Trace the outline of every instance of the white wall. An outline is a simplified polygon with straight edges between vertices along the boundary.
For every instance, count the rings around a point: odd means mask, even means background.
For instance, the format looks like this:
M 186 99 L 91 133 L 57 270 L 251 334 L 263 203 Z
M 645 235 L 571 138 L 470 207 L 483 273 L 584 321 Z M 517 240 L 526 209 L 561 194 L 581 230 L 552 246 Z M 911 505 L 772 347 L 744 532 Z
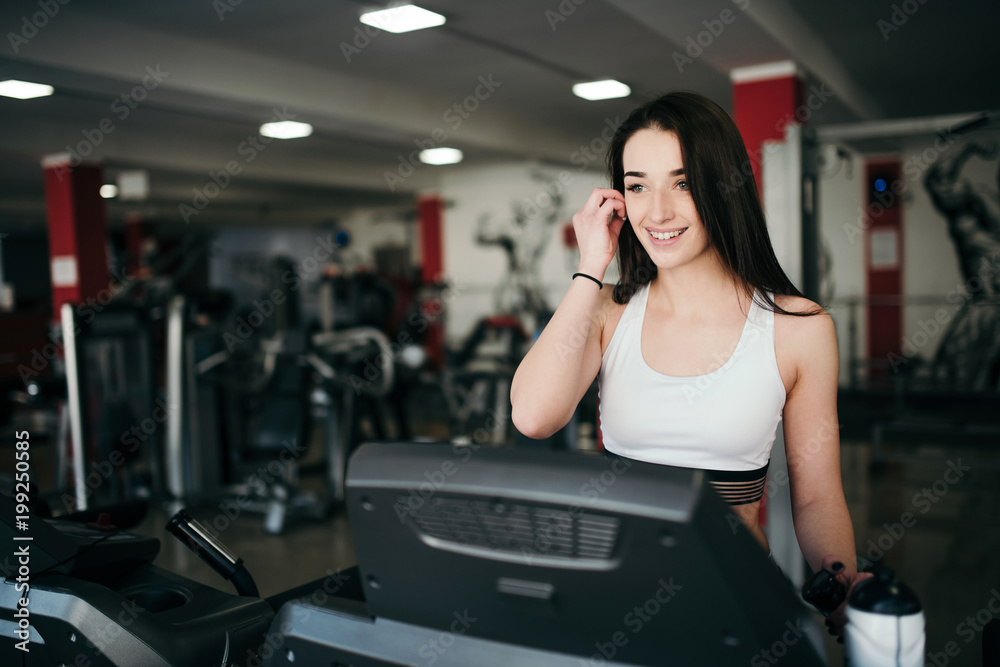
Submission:
M 820 244 L 829 259 L 829 267 L 826 276 L 821 276 L 820 295 L 836 325 L 841 368 L 840 383 L 845 386 L 849 381 L 850 314 L 849 300 L 863 298 L 865 291 L 865 274 L 863 204 L 864 157 L 848 149 L 841 149 L 846 155 L 837 156 L 837 146 L 827 144 L 819 149 L 823 162 L 818 171 L 817 212 Z M 855 306 L 855 342 L 859 357 L 867 356 L 866 313 L 864 308 Z
M 417 238 L 416 201 L 409 208 L 371 209 L 356 209 L 337 222 L 338 226 L 349 232 L 351 236 L 350 244 L 342 253 L 345 262 L 351 265 L 350 270 L 362 265 L 374 270 L 374 253 L 377 248 L 385 246 L 398 246 L 407 247 L 410 251 L 410 261 L 413 266 L 419 265 L 419 250 Z
M 791 122 L 785 128 L 785 139 L 781 141 L 766 141 L 763 146 L 763 159 L 761 167 L 762 190 L 762 202 L 769 236 L 774 253 L 782 269 L 791 282 L 801 290 L 803 277 L 802 236 L 802 143 L 800 126 Z
M 480 219 L 489 215 L 489 224 L 511 229 L 512 205 L 518 204 L 530 210 L 532 205 L 542 208 L 550 205 L 552 193 L 563 198 L 557 212 L 557 222 L 549 227 L 547 244 L 539 266 L 539 277 L 545 288 L 549 307 L 555 310 L 569 286 L 572 274 L 577 269 L 578 255 L 568 250 L 562 242 L 563 226 L 584 203 L 594 187 L 606 187 L 606 178 L 601 174 L 590 170 L 560 169 L 524 163 L 510 163 L 472 168 L 448 175 L 443 180 L 440 193 L 446 203 L 443 226 L 445 279 L 454 283 L 455 298 L 447 312 L 446 337 L 449 344 L 457 344 L 468 334 L 479 319 L 497 312 L 494 293 L 497 287 L 507 276 L 507 253 L 498 246 L 480 246 L 475 240 Z M 613 283 L 618 278 L 609 272 L 604 281 Z M 551 179 L 546 185 L 536 177 L 545 174 Z

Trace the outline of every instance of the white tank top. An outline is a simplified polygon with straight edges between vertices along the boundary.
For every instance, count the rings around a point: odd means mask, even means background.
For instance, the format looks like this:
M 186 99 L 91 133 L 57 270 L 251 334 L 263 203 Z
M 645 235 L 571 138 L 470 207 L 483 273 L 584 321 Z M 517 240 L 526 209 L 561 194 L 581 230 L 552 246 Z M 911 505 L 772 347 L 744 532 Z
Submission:
M 761 468 L 768 463 L 785 400 L 785 390 L 777 365 L 774 348 L 774 314 L 752 301 L 744 328 L 734 353 L 720 368 L 706 375 L 683 377 L 668 376 L 653 370 L 641 354 L 641 334 L 649 289 L 648 283 L 629 300 L 603 357 L 599 382 L 599 416 L 605 449 L 621 456 L 658 464 L 714 470 L 747 471 Z

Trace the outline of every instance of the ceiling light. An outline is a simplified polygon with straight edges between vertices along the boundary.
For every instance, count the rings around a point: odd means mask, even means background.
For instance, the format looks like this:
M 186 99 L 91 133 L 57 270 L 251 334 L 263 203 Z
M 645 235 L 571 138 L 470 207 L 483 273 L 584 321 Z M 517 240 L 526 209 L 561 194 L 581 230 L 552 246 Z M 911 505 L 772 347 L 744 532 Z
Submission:
M 106 184 L 101 186 L 100 191 L 99 191 L 102 198 L 108 199 L 117 197 L 118 193 L 118 189 L 117 185 L 111 184 Z
M 626 97 L 631 93 L 630 87 L 616 80 L 601 80 L 591 82 L 581 83 L 573 85 L 572 92 L 579 97 L 589 100 L 599 100 Z
M 49 85 L 27 82 L 16 80 L 5 80 L 0 83 L 0 95 L 18 99 L 29 99 L 52 95 L 54 91 L 53 87 Z
M 361 14 L 360 21 L 364 24 L 371 26 L 393 33 L 401 33 L 443 25 L 446 20 L 444 16 L 428 10 L 413 5 L 407 4 Z
M 260 133 L 262 136 L 280 139 L 287 139 L 307 137 L 312 134 L 313 128 L 310 124 L 296 121 L 277 121 L 263 124 L 260 128 Z
M 463 161 L 463 152 L 459 149 L 444 147 L 428 149 L 420 151 L 419 158 L 424 164 L 441 165 L 454 164 Z

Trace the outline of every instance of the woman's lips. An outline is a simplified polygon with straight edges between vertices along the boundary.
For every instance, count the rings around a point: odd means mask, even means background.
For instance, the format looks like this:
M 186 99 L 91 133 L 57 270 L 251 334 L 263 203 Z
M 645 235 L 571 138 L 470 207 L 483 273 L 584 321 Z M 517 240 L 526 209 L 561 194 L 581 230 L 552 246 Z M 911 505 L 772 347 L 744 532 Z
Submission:
M 688 228 L 665 229 L 660 230 L 654 229 L 647 229 L 647 234 L 651 242 L 656 246 L 668 246 L 676 244 Z M 653 234 L 655 233 L 659 236 L 668 235 L 670 238 L 656 238 Z

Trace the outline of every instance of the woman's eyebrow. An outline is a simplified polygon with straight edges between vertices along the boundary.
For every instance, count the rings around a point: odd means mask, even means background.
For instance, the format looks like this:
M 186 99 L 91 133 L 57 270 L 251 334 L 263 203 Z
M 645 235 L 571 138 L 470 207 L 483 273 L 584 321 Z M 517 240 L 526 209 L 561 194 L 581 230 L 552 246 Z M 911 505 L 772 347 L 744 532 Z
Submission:
M 624 177 L 628 177 L 630 176 L 638 178 L 644 178 L 647 176 L 646 172 L 636 171 L 629 171 L 624 174 Z M 686 174 L 684 168 L 680 168 L 672 171 L 668 174 L 671 177 L 673 177 Z

